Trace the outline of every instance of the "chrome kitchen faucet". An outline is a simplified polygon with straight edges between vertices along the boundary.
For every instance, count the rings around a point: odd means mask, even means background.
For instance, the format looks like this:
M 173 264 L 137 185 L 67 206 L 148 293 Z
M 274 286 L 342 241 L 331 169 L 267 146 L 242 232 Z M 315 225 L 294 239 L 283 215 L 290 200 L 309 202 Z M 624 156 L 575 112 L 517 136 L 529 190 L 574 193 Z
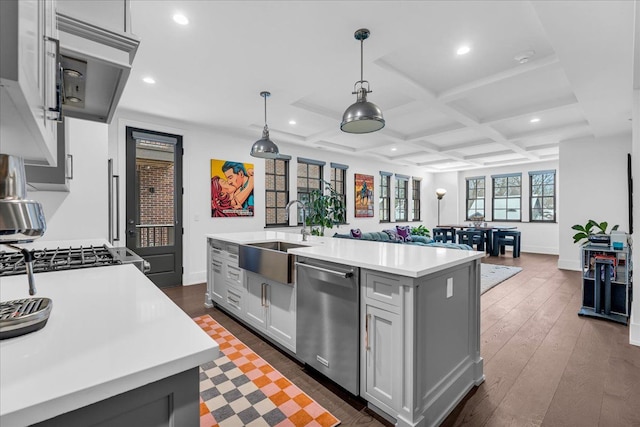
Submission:
M 289 218 L 289 210 L 291 206 L 295 203 L 295 204 L 299 204 L 302 208 L 302 218 L 303 226 L 301 230 L 301 233 L 303 237 L 302 241 L 307 241 L 307 237 L 310 233 L 307 231 L 306 226 L 306 205 L 302 202 L 298 200 L 292 200 L 287 204 L 285 208 L 286 214 L 286 219 L 288 222 Z

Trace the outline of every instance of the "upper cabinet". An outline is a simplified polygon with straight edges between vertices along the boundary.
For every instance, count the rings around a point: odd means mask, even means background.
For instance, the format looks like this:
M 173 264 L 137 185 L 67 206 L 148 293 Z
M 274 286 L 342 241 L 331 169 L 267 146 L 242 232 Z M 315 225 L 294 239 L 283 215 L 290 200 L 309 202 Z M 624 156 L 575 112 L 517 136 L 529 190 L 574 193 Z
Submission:
M 130 24 L 129 0 L 118 0 L 81 2 L 65 0 L 56 1 L 56 10 L 57 24 L 60 36 L 60 48 L 64 82 L 63 112 L 67 116 L 106 123 L 110 123 L 129 77 L 133 61 L 139 45 L 139 39 L 131 33 Z
M 0 152 L 24 157 L 26 164 L 57 165 L 57 121 L 61 119 L 60 111 L 61 103 L 59 53 L 59 46 L 55 15 L 55 2 L 50 0 L 1 0 L 0 8 Z

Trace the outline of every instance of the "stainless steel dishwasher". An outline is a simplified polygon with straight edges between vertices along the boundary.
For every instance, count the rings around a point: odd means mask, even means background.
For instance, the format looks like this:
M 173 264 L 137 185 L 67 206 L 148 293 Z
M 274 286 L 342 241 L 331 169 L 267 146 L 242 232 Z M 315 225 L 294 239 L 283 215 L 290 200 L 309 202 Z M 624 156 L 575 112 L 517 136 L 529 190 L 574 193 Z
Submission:
M 296 264 L 297 278 L 297 319 L 296 354 L 299 359 L 355 395 L 359 394 L 359 268 L 302 257 L 298 257 Z

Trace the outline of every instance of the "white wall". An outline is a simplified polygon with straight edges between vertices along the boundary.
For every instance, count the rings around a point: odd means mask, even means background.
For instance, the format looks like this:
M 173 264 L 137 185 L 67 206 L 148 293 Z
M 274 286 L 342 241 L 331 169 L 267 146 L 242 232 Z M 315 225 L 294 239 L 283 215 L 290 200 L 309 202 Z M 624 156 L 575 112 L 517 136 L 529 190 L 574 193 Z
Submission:
M 636 230 L 640 228 L 640 218 L 637 214 L 640 207 L 640 174 L 640 90 L 640 77 L 636 83 L 636 87 L 633 93 L 633 114 L 632 131 L 633 135 L 632 154 L 632 172 L 634 180 L 633 205 L 633 216 L 634 238 L 638 239 Z M 640 288 L 637 284 L 635 287 L 635 297 L 632 305 L 630 323 L 630 343 L 640 347 Z M 640 266 L 640 246 L 636 244 L 636 247 L 632 257 L 635 266 Z M 638 17 L 637 22 L 640 23 L 640 6 L 637 6 L 637 12 Z M 640 56 L 636 59 L 640 63 Z
M 41 203 L 44 211 L 47 227 L 46 233 L 38 241 L 69 240 L 108 239 L 108 172 L 107 167 L 108 125 L 90 121 L 65 118 L 65 136 L 69 142 L 69 151 L 73 156 L 73 179 L 70 183 L 70 192 L 46 191 L 28 191 L 28 197 Z
M 631 134 L 600 139 L 586 138 L 563 141 L 560 144 L 560 180 L 562 184 L 562 197 L 558 197 L 560 214 L 559 221 L 559 253 L 558 268 L 580 271 L 580 258 L 578 245 L 573 243 L 572 235 L 576 233 L 570 228 L 576 224 L 585 224 L 590 219 L 600 222 L 607 221 L 610 227 L 617 224 L 620 230 L 628 231 L 627 154 L 631 152 Z
M 264 230 L 265 223 L 264 161 L 250 156 L 249 151 L 252 143 L 260 137 L 260 132 L 247 132 L 240 135 L 206 127 L 128 111 L 118 111 L 109 129 L 109 156 L 115 159 L 115 168 L 122 178 L 123 189 L 125 181 L 125 127 L 130 126 L 182 135 L 185 153 L 183 159 L 183 181 L 184 189 L 183 210 L 185 231 L 184 238 L 184 284 L 202 283 L 206 279 L 205 270 L 205 234 L 257 230 Z M 435 224 L 436 206 L 430 199 L 435 199 L 432 176 L 418 168 L 409 168 L 373 160 L 280 142 L 273 131 L 271 137 L 278 145 L 281 153 L 292 156 L 290 167 L 290 200 L 296 198 L 296 177 L 297 156 L 326 162 L 325 179 L 330 180 L 330 161 L 349 165 L 347 176 L 347 225 L 328 231 L 325 235 L 330 235 L 334 232 L 349 232 L 349 228 L 359 228 L 366 232 L 391 228 L 397 224 L 379 223 L 377 200 L 374 218 L 354 218 L 354 173 L 374 175 L 374 193 L 376 200 L 379 195 L 380 171 L 403 174 L 422 178 L 423 201 L 421 207 L 423 221 L 411 225 L 425 224 L 429 229 Z M 210 197 L 210 162 L 212 158 L 253 163 L 256 178 L 254 195 L 256 209 L 254 217 L 232 218 L 211 218 Z M 124 215 L 124 194 L 121 194 L 121 211 Z M 285 231 L 298 232 L 299 227 L 288 227 Z M 124 217 L 121 217 L 121 228 L 124 229 Z M 293 222 L 296 215 L 291 215 Z
M 551 254 L 558 254 L 559 249 L 558 244 L 558 223 L 543 223 L 529 222 L 529 171 L 556 170 L 556 200 L 561 200 L 561 193 L 566 195 L 563 182 L 558 173 L 559 166 L 557 161 L 547 161 L 519 165 L 470 170 L 461 172 L 457 176 L 456 186 L 457 190 L 457 196 L 456 203 L 460 208 L 455 222 L 464 224 L 469 222 L 466 218 L 466 178 L 473 177 L 485 177 L 485 219 L 493 225 L 516 225 L 521 233 L 521 250 L 525 252 Z M 507 174 L 510 173 L 522 173 L 521 190 L 521 214 L 522 222 L 515 223 L 511 222 L 492 222 L 492 175 Z M 556 222 L 564 215 L 559 208 L 556 213 Z
M 434 187 L 431 192 L 427 195 L 427 199 L 433 203 L 433 208 L 437 213 L 437 197 L 435 193 L 436 189 L 441 188 L 445 189 L 447 192 L 440 202 L 440 224 L 459 224 L 459 216 L 460 208 L 465 204 L 459 205 L 459 199 L 458 176 L 457 172 L 447 172 L 443 173 L 434 174 Z

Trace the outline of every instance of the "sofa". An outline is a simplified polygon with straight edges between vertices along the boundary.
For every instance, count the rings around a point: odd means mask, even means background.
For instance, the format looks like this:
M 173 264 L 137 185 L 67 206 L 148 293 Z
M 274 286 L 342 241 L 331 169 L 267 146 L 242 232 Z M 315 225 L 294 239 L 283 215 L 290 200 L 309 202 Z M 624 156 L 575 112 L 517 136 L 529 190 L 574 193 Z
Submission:
M 474 250 L 470 245 L 462 244 L 447 242 L 437 242 L 428 237 L 415 235 L 410 235 L 410 238 L 398 238 L 393 230 L 385 230 L 378 232 L 368 232 L 354 233 L 352 229 L 352 232 L 347 234 L 334 233 L 333 237 L 336 238 L 359 240 L 384 242 L 400 244 L 406 244 L 422 246 L 450 248 L 448 249 Z

